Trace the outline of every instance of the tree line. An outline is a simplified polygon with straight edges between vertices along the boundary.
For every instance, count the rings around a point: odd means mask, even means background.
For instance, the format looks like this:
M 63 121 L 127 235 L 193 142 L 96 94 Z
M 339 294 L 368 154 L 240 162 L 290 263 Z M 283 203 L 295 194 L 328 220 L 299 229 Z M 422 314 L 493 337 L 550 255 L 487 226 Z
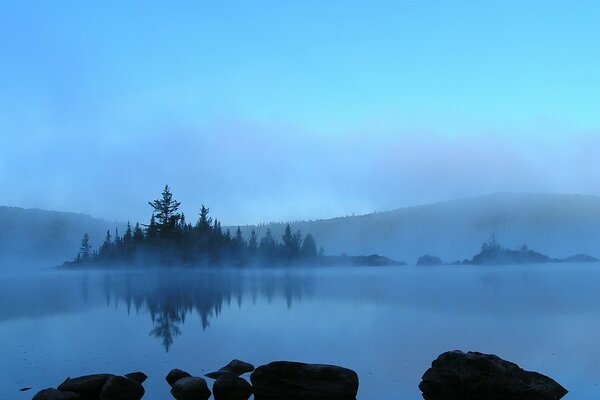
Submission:
M 270 230 L 259 240 L 253 229 L 248 239 L 245 239 L 239 226 L 233 235 L 229 229 L 223 230 L 219 221 L 209 216 L 209 209 L 202 204 L 197 221 L 193 224 L 187 222 L 183 213 L 179 213 L 180 202 L 173 199 L 173 194 L 167 184 L 162 191 L 161 197 L 148 203 L 153 210 L 148 224 L 141 225 L 137 222 L 133 227 L 128 222 L 125 231 L 121 236 L 116 228 L 113 236 L 109 230 L 102 245 L 96 250 L 92 250 L 89 233 L 85 233 L 81 240 L 79 252 L 74 260 L 68 264 L 82 265 L 87 264 L 133 264 L 137 263 L 207 265 L 227 264 L 246 265 L 257 263 L 271 263 L 315 262 L 323 252 L 323 248 L 317 251 L 317 245 L 312 235 L 308 234 L 303 237 L 300 231 L 293 232 L 288 223 L 280 241 L 275 239 Z

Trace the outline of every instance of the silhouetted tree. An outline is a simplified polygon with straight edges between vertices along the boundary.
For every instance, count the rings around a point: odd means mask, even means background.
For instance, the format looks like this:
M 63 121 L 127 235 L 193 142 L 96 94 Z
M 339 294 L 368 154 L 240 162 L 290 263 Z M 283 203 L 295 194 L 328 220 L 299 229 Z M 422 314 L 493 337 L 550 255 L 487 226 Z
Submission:
M 176 213 L 181 203 L 177 201 L 173 200 L 173 196 L 168 185 L 165 185 L 161 198 L 148 203 L 153 209 L 153 213 L 158 221 L 158 232 L 163 239 L 171 237 L 180 218 L 180 214 Z
M 311 234 L 307 234 L 302 243 L 301 252 L 302 257 L 303 257 L 307 259 L 313 259 L 317 257 L 317 246 L 315 241 L 312 235 Z
M 90 251 L 92 246 L 90 245 L 89 240 L 90 242 L 90 237 L 88 233 L 85 233 L 81 241 L 80 248 L 79 256 L 81 261 L 88 261 L 90 257 Z

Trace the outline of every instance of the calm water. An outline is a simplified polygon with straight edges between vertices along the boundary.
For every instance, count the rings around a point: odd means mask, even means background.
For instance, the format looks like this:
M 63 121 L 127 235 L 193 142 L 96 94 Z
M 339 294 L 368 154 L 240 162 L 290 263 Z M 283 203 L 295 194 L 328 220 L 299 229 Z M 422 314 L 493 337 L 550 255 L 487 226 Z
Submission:
M 491 352 L 518 363 L 523 367 L 550 375 L 570 390 L 569 399 L 597 399 L 600 395 L 600 265 L 561 265 L 494 267 L 457 267 L 331 268 L 315 270 L 201 271 L 178 270 L 166 272 L 42 272 L 21 274 L 2 272 L 0 278 L 0 399 L 30 399 L 38 389 L 57 385 L 68 376 L 102 372 L 123 373 L 141 369 L 150 376 L 145 385 L 148 399 L 171 399 L 164 377 L 175 366 L 199 375 L 216 369 L 236 357 L 259 365 L 276 359 L 339 364 L 356 370 L 360 378 L 359 399 L 420 399 L 419 378 L 439 352 L 455 349 Z M 18 388 L 32 386 L 29 392 L 18 392 Z

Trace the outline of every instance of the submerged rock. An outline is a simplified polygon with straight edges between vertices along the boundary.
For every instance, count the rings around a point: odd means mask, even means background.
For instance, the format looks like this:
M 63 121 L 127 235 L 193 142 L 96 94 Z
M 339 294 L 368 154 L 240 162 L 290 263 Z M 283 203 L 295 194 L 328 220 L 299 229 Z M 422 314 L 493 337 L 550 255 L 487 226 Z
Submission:
M 213 395 L 216 400 L 246 400 L 253 394 L 253 388 L 246 380 L 232 373 L 228 373 L 221 376 L 213 383 Z
M 205 376 L 214 379 L 216 379 L 224 375 L 229 374 L 241 375 L 245 373 L 251 372 L 255 369 L 253 365 L 249 363 L 236 359 L 234 359 L 225 366 L 216 371 L 205 374 Z
M 98 396 L 102 388 L 108 379 L 114 375 L 111 374 L 95 374 L 91 375 L 87 375 L 74 378 L 67 378 L 62 384 L 58 386 L 58 390 L 77 393 L 82 397 L 88 397 L 93 398 Z
M 101 400 L 139 400 L 144 396 L 145 391 L 142 385 L 138 382 L 123 376 L 111 376 L 106 382 L 102 388 L 99 398 Z
M 132 380 L 141 384 L 146 381 L 146 380 L 148 377 L 146 374 L 140 371 L 135 371 L 137 372 L 133 372 L 123 375 L 126 377 Z
M 254 390 L 255 400 L 355 400 L 359 384 L 358 375 L 350 369 L 332 365 L 298 363 L 300 362 L 277 361 L 258 367 L 251 375 L 251 380 Z
M 49 389 L 44 389 L 38 392 L 31 400 L 82 400 L 79 394 L 73 392 L 65 391 L 60 390 L 52 388 L 47 388 Z
M 207 400 L 211 396 L 211 392 L 206 382 L 203 378 L 195 377 L 184 377 L 179 379 L 172 385 L 171 394 L 178 400 Z
M 187 377 L 191 377 L 191 376 L 188 372 L 178 369 L 172 369 L 166 376 L 165 378 L 169 385 L 173 386 L 174 383 L 180 379 Z
M 516 364 L 502 359 L 497 356 L 475 352 L 450 351 L 442 354 L 432 363 L 432 367 L 426 371 L 419 386 L 425 400 L 557 400 L 562 398 L 568 391 L 552 379 L 536 372 L 525 371 Z

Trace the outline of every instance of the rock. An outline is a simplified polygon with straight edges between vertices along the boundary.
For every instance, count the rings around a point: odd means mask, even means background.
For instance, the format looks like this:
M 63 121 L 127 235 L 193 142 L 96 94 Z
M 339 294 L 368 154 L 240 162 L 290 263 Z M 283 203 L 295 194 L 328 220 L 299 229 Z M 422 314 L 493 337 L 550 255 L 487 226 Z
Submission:
M 475 352 L 450 351 L 442 354 L 432 363 L 432 367 L 426 371 L 419 386 L 425 400 L 557 400 L 562 398 L 568 391 L 552 379 L 536 372 L 525 371 L 516 364 L 502 359 L 497 356 Z
M 238 375 L 241 375 L 245 373 L 254 371 L 255 367 L 251 364 L 237 359 L 235 359 L 219 370 L 232 372 Z
M 195 377 L 186 377 L 179 379 L 172 385 L 171 394 L 178 400 L 207 400 L 211 396 L 211 392 L 208 387 L 206 382 L 203 378 Z
M 99 398 L 101 400 L 139 400 L 144 396 L 145 391 L 142 385 L 138 382 L 123 376 L 111 376 L 106 382 L 102 388 Z
M 225 374 L 232 373 L 239 376 L 245 373 L 254 371 L 254 366 L 251 364 L 240 360 L 234 359 L 225 366 L 216 371 L 205 374 L 205 376 L 214 379 L 216 379 Z
M 206 377 L 213 379 L 217 379 L 222 376 L 224 375 L 228 375 L 239 376 L 239 375 L 229 371 L 222 370 L 219 370 L 205 374 Z
M 134 372 L 133 372 L 123 375 L 126 377 L 132 380 L 141 384 L 146 381 L 146 380 L 148 377 L 145 373 L 138 371 Z
M 253 391 L 252 386 L 244 379 L 232 373 L 227 373 L 217 378 L 213 385 L 213 395 L 216 400 L 247 400 L 252 395 Z
M 440 258 L 433 256 L 428 255 L 424 255 L 417 260 L 417 266 L 431 266 L 442 265 L 442 261 Z
M 191 376 L 188 372 L 180 370 L 181 369 L 172 369 L 167 375 L 165 378 L 169 385 L 172 386 L 178 380 L 182 378 L 188 377 L 192 377 Z
M 93 398 L 98 396 L 102 388 L 108 379 L 114 375 L 111 374 L 95 374 L 91 375 L 88 375 L 75 378 L 67 378 L 62 384 L 58 386 L 58 390 L 77 393 L 82 397 L 88 397 Z
M 254 390 L 254 396 L 256 400 L 355 400 L 358 389 L 359 383 L 357 374 L 352 370 L 334 365 L 310 364 L 296 362 L 279 361 L 258 367 L 251 375 L 251 380 Z
M 31 400 L 80 400 L 81 398 L 77 393 L 66 391 L 58 390 L 53 388 L 50 388 L 39 391 Z

